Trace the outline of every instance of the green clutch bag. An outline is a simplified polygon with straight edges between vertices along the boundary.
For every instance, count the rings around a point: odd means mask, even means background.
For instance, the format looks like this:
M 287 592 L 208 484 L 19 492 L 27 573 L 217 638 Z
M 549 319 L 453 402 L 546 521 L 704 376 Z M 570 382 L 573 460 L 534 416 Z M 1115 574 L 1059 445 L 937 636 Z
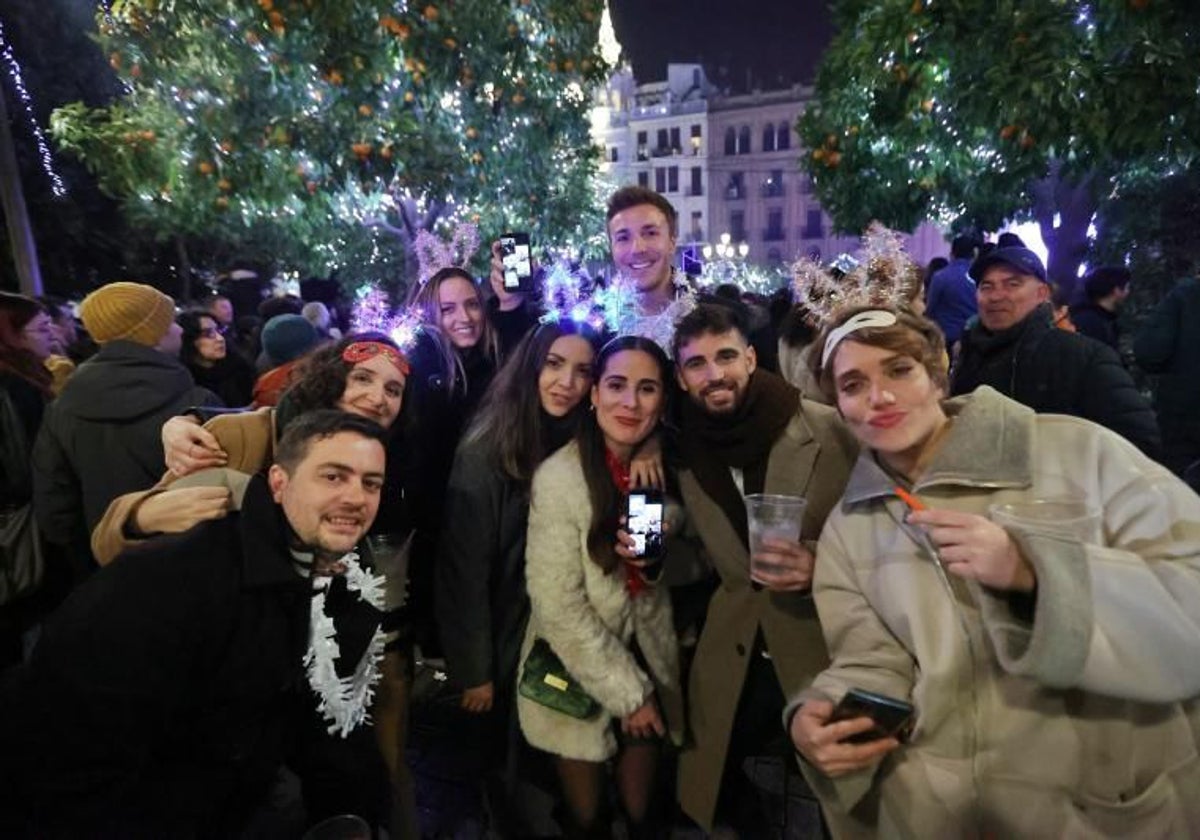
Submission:
M 518 688 L 519 694 L 543 706 L 577 719 L 587 719 L 596 715 L 601 709 L 600 704 L 584 691 L 577 681 L 571 676 L 545 639 L 536 638 L 525 660 Z

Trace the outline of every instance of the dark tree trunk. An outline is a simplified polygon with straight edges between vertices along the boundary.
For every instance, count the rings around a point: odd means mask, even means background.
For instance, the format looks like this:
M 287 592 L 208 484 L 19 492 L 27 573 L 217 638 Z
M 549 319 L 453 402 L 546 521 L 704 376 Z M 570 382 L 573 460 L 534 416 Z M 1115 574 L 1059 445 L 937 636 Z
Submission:
M 11 134 L 11 125 L 4 96 L 4 86 L 0 83 L 0 206 L 3 210 L 21 293 L 36 297 L 44 292 L 34 237 L 23 194 L 21 181 Z
M 1070 299 L 1074 299 L 1078 280 L 1078 271 L 1088 251 L 1087 232 L 1098 207 L 1095 183 L 1097 179 L 1093 172 L 1076 181 L 1065 181 L 1061 175 L 1061 164 L 1054 160 L 1046 177 L 1033 184 L 1035 218 L 1048 251 L 1047 268 L 1049 279 L 1059 285 Z
M 177 274 L 180 292 L 178 299 L 182 302 L 190 302 L 192 298 L 192 292 L 191 283 L 192 273 L 185 241 L 182 236 L 176 236 L 174 240 L 177 262 Z

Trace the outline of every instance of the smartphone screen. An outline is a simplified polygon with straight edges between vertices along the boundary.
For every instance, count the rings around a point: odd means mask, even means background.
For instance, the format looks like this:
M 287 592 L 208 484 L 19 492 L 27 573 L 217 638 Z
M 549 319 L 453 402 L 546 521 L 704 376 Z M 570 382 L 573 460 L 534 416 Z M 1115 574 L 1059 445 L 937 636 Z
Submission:
M 529 234 L 521 232 L 505 233 L 500 238 L 501 257 L 504 271 L 504 288 L 511 291 L 524 290 L 532 276 L 530 241 Z
M 655 490 L 633 490 L 629 494 L 626 530 L 634 540 L 634 551 L 637 556 L 643 558 L 657 558 L 662 555 L 663 547 L 662 523 L 664 506 L 661 494 Z

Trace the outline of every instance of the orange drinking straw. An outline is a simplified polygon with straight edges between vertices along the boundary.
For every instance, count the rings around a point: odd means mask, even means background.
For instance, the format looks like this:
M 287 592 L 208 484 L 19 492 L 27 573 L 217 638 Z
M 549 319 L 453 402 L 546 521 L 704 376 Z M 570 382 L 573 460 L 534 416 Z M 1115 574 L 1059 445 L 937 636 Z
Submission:
M 900 486 L 894 486 L 894 493 L 914 512 L 922 511 L 926 509 L 925 505 L 915 496 Z

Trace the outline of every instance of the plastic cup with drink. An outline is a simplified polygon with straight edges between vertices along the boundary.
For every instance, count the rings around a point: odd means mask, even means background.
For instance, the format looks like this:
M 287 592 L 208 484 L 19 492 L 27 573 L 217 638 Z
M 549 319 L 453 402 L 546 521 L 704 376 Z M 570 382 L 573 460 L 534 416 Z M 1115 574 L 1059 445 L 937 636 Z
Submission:
M 803 497 L 771 494 L 752 494 L 745 497 L 748 525 L 748 537 L 750 557 L 750 578 L 757 582 L 762 582 L 761 573 L 773 574 L 786 571 L 787 567 L 761 560 L 757 556 L 763 552 L 763 541 L 769 539 L 795 543 L 799 541 L 806 501 Z

